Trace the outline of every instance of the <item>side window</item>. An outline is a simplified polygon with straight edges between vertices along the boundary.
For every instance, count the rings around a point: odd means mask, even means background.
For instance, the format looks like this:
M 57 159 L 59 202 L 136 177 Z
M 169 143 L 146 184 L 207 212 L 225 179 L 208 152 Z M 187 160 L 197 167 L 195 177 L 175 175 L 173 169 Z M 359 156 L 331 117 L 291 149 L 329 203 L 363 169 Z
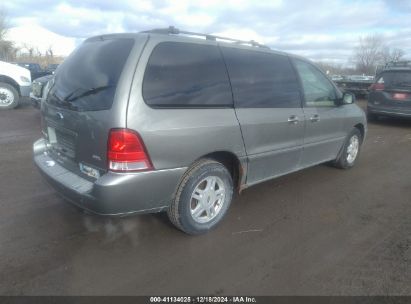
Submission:
M 287 56 L 241 49 L 236 48 L 222 47 L 224 58 L 226 62 L 231 82 L 233 92 L 235 107 L 240 108 L 290 108 L 301 107 L 301 102 L 298 83 L 296 75 Z
M 301 79 L 302 84 L 304 91 L 306 106 L 311 107 L 335 106 L 336 96 L 335 88 L 331 83 L 319 70 L 309 63 L 298 59 L 294 59 L 295 65 Z
M 232 107 L 232 94 L 224 62 L 217 46 L 175 42 L 163 42 L 155 47 L 149 59 L 145 72 L 143 84 L 143 98 L 148 105 L 155 107 Z

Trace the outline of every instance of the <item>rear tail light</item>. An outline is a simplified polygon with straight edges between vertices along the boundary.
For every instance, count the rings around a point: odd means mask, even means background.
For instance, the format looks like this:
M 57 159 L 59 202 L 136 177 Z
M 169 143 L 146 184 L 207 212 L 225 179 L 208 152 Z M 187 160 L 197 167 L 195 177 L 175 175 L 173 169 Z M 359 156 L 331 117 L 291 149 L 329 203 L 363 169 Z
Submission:
M 375 83 L 371 85 L 370 90 L 377 91 L 382 91 L 386 88 L 385 87 L 384 83 Z
M 377 80 L 378 81 L 370 86 L 370 90 L 375 91 L 383 91 L 385 88 L 384 82 L 384 78 L 382 77 L 381 77 Z
M 143 142 L 138 133 L 129 129 L 111 129 L 109 134 L 107 160 L 108 158 L 108 166 L 109 170 L 119 172 L 142 171 L 154 169 L 153 167 Z

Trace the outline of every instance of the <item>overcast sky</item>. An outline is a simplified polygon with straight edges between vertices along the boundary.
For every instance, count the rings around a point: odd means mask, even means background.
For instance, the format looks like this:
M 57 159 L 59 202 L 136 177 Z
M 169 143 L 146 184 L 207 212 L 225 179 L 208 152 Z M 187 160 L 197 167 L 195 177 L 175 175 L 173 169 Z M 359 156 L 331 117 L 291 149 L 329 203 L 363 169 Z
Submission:
M 133 32 L 172 25 L 182 29 L 219 34 L 241 39 L 253 39 L 269 45 L 273 49 L 283 50 L 306 56 L 313 60 L 331 61 L 343 63 L 348 61 L 360 35 L 366 35 L 372 33 L 382 33 L 388 46 L 402 48 L 406 53 L 407 57 L 411 59 L 411 0 L 330 0 L 326 1 L 314 0 L 274 0 L 270 1 L 232 0 L 206 0 L 200 1 L 178 0 L 132 0 L 128 1 L 82 0 L 68 0 L 64 1 L 52 0 L 9 0 L 2 4 L 7 13 L 10 25 L 19 29 L 13 32 L 16 40 L 33 39 L 42 47 L 47 41 L 42 41 L 41 35 L 33 36 L 33 30 L 46 35 L 42 28 L 67 38 L 53 40 L 55 44 L 61 44 L 59 53 L 68 53 L 85 38 L 102 33 L 123 32 Z

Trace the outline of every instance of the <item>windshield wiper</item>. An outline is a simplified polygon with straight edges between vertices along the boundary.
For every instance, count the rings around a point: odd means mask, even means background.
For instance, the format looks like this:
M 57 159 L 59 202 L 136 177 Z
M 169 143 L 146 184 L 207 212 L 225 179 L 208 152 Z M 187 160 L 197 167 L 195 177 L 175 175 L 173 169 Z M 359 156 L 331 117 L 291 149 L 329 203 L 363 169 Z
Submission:
M 75 90 L 66 96 L 63 100 L 63 101 L 68 102 L 72 102 L 82 97 L 95 94 L 108 88 L 113 87 L 109 85 L 105 86 L 102 86 L 88 89 L 84 91 L 84 92 L 77 95 L 73 95 L 80 89 Z

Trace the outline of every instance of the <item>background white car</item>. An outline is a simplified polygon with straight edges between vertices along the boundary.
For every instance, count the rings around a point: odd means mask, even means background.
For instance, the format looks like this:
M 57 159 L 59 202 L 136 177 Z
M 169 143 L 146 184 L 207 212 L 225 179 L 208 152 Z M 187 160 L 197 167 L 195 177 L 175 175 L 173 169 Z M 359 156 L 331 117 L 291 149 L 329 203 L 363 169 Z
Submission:
M 18 106 L 23 96 L 24 97 L 28 97 L 30 93 L 31 89 L 31 75 L 29 70 L 20 66 L 0 61 L 0 110 L 12 109 Z

